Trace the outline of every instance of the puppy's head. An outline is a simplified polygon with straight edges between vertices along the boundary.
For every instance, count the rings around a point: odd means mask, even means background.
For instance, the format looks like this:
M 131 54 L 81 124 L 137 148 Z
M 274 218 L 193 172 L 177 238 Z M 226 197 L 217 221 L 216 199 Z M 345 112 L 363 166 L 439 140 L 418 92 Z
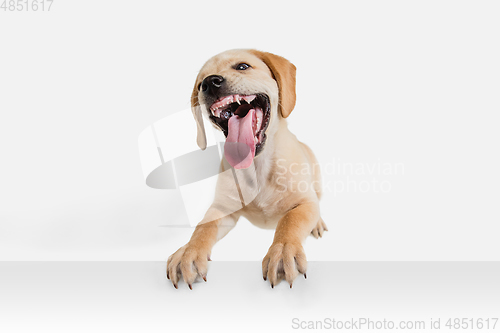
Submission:
M 206 149 L 206 139 L 203 124 L 202 116 L 204 112 L 214 125 L 222 131 L 226 137 L 225 156 L 229 163 L 236 168 L 247 168 L 252 162 L 254 157 L 258 155 L 264 148 L 268 134 L 274 133 L 279 119 L 288 117 L 295 105 L 295 66 L 282 57 L 270 53 L 254 50 L 230 50 L 215 56 L 207 61 L 199 73 L 195 83 L 191 99 L 192 108 L 198 128 L 197 142 L 201 149 Z

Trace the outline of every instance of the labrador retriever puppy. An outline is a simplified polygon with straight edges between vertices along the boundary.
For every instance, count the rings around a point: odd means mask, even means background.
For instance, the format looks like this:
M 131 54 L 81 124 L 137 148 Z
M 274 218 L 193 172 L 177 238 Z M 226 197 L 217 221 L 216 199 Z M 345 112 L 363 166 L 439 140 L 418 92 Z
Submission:
M 176 289 L 181 276 L 190 288 L 198 276 L 206 281 L 207 267 L 212 247 L 235 226 L 242 215 L 258 227 L 275 229 L 274 240 L 262 262 L 262 272 L 264 280 L 269 280 L 271 288 L 284 279 L 291 285 L 299 273 L 306 277 L 307 262 L 302 243 L 310 233 L 316 238 L 321 237 L 327 228 L 320 216 L 319 201 L 321 194 L 321 184 L 319 166 L 310 148 L 301 142 L 288 130 L 286 118 L 290 116 L 296 102 L 296 67 L 285 58 L 269 53 L 250 49 L 226 51 L 209 59 L 198 74 L 192 94 L 191 103 L 198 130 L 197 142 L 201 149 L 206 149 L 206 140 L 203 122 L 203 115 L 225 135 L 224 156 L 221 166 L 221 171 L 231 171 L 219 174 L 214 201 L 201 222 L 197 225 L 189 242 L 169 257 L 167 263 L 167 275 Z

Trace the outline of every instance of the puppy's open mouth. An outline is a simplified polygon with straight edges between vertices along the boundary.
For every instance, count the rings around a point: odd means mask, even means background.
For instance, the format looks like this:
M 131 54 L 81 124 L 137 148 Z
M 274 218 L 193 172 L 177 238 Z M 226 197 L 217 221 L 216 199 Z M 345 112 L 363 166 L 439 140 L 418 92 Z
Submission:
M 265 133 L 270 119 L 270 108 L 269 97 L 264 94 L 257 94 L 255 95 L 231 95 L 220 98 L 214 102 L 210 108 L 210 118 L 223 132 L 226 137 L 225 152 L 225 157 L 232 166 L 237 169 L 246 168 L 251 165 L 254 157 L 260 153 L 265 143 L 266 137 Z

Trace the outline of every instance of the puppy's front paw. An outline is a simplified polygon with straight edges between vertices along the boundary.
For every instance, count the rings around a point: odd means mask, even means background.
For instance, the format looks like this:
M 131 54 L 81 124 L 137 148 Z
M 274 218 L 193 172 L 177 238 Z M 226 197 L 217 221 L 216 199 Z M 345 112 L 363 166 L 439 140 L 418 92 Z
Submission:
M 328 230 L 326 225 L 322 219 L 321 217 L 316 225 L 311 232 L 312 235 L 317 239 L 320 237 L 322 237 L 324 232 Z
M 298 242 L 286 242 L 284 243 L 274 243 L 269 249 L 267 254 L 264 258 L 262 263 L 263 275 L 264 280 L 269 279 L 272 288 L 284 278 L 289 284 L 291 289 L 294 280 L 299 273 L 306 275 L 307 263 L 305 254 L 302 245 Z
M 210 255 L 209 251 L 203 249 L 195 245 L 188 243 L 182 247 L 169 257 L 167 263 L 167 278 L 170 279 L 176 289 L 178 288 L 178 282 L 182 276 L 184 281 L 188 284 L 189 288 L 192 289 L 192 284 L 198 276 L 206 282 L 206 278 L 209 256 Z

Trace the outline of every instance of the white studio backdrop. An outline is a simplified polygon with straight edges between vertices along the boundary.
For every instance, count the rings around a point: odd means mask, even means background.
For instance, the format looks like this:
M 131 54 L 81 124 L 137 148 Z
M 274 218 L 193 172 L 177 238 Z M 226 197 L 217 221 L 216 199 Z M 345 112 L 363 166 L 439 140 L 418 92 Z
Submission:
M 266 1 L 238 2 L 92 1 L 54 1 L 50 12 L 0 12 L 0 155 L 0 260 L 163 260 L 188 241 L 191 232 L 179 190 L 156 190 L 146 186 L 139 156 L 138 139 L 141 132 L 157 121 L 189 107 L 190 94 L 198 70 L 208 58 L 226 49 L 255 48 L 279 54 L 291 60 L 297 67 L 297 105 L 288 122 L 292 131 L 313 149 L 324 169 L 325 193 L 321 203 L 322 215 L 330 230 L 322 240 L 308 239 L 305 248 L 309 260 L 499 260 L 500 185 L 499 124 L 500 61 L 500 3 L 492 1 L 354 2 L 289 2 L 285 5 Z M 274 234 L 243 221 L 213 249 L 213 260 L 262 260 Z

